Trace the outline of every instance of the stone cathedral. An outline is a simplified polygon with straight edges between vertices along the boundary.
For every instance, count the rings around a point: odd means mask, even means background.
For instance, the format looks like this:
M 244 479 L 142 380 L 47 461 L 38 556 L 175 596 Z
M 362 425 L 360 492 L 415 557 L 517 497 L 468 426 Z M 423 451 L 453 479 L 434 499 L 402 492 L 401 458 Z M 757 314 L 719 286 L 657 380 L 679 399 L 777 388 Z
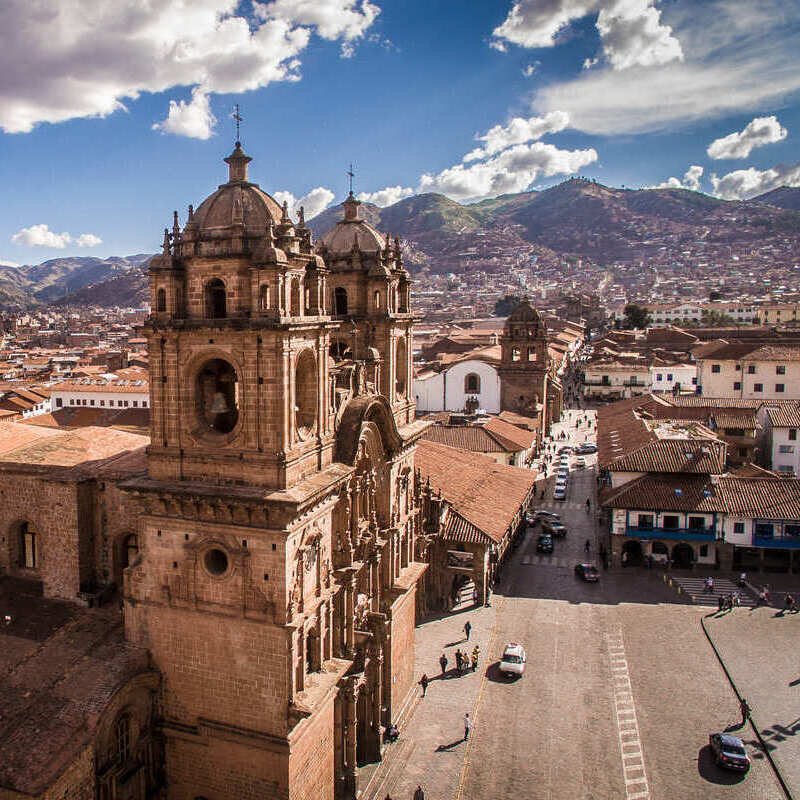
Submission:
M 249 159 L 239 143 L 227 159 L 228 181 L 164 233 L 163 252 L 150 261 L 151 314 L 145 326 L 150 364 L 150 438 L 99 428 L 63 434 L 64 447 L 32 445 L 20 464 L 0 459 L 0 797 L 10 800 L 143 800 L 154 797 L 176 800 L 348 800 L 357 796 L 359 767 L 380 758 L 383 729 L 410 711 L 415 690 L 414 631 L 417 613 L 424 610 L 429 546 L 438 533 L 440 514 L 414 469 L 414 449 L 427 424 L 416 421 L 411 394 L 412 316 L 409 279 L 397 244 L 362 220 L 352 191 L 344 204 L 344 219 L 315 244 L 300 212 L 298 221 L 248 178 Z M 8 426 L 11 437 L 29 435 Z
M 124 575 L 125 638 L 147 648 L 162 678 L 161 709 L 165 772 L 170 798 L 346 798 L 354 796 L 358 765 L 379 757 L 382 727 L 400 715 L 414 688 L 413 649 L 417 584 L 427 566 L 416 559 L 420 526 L 413 471 L 414 443 L 423 431 L 410 396 L 412 318 L 409 280 L 397 245 L 359 218 L 359 202 L 349 194 L 343 220 L 314 246 L 301 211 L 298 223 L 248 176 L 249 158 L 238 143 L 228 159 L 229 179 L 187 216 L 185 227 L 165 231 L 163 253 L 150 263 L 152 316 L 147 326 L 151 375 L 151 440 L 146 477 L 131 480 L 124 488 L 140 498 L 144 512 L 139 525 L 142 559 Z

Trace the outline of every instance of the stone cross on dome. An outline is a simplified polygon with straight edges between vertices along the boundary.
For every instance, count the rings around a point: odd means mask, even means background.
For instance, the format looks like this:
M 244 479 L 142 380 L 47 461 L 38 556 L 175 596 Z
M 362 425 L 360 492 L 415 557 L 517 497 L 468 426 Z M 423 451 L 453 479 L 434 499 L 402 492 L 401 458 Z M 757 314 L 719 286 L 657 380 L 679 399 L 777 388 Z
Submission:
M 351 162 L 349 169 L 346 173 L 349 179 L 349 193 L 344 203 L 344 217 L 345 221 L 354 221 L 359 219 L 358 210 L 360 203 L 355 197 L 353 193 L 353 179 L 355 175 Z

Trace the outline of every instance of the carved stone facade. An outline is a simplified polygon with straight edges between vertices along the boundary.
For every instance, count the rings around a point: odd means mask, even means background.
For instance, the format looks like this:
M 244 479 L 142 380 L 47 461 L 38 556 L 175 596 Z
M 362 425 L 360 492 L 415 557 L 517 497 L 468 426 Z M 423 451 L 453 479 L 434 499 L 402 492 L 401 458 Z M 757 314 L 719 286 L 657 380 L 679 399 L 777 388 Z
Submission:
M 150 263 L 152 315 L 146 327 L 150 353 L 151 431 L 147 474 L 122 486 L 143 507 L 136 531 L 142 559 L 125 570 L 124 605 L 127 639 L 148 649 L 163 681 L 160 710 L 165 752 L 165 772 L 171 798 L 346 798 L 355 796 L 359 765 L 380 758 L 382 729 L 400 714 L 414 687 L 413 646 L 417 585 L 426 567 L 417 558 L 421 522 L 413 472 L 414 443 L 425 427 L 414 420 L 411 380 L 410 280 L 401 263 L 399 249 L 359 219 L 354 198 L 345 203 L 346 219 L 314 249 L 302 216 L 296 226 L 272 198 L 246 179 L 249 159 L 238 144 L 227 161 L 230 179 L 189 215 L 186 225 L 165 232 L 164 253 Z

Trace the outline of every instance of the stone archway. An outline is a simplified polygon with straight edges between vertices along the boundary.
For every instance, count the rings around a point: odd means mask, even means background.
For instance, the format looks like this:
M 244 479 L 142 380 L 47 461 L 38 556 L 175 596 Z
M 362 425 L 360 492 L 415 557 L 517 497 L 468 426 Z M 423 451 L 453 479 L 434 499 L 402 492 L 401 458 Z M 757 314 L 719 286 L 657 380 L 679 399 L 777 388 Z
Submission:
M 638 540 L 632 539 L 625 541 L 622 548 L 622 566 L 634 566 L 638 565 L 642 562 L 643 552 L 641 544 Z

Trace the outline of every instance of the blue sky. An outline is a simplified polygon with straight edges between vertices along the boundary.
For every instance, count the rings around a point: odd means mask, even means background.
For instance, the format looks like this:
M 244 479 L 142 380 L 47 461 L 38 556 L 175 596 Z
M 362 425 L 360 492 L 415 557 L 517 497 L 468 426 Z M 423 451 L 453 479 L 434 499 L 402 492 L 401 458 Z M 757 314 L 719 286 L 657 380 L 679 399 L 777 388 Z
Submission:
M 733 199 L 753 196 L 782 184 L 799 185 L 800 77 L 796 54 L 800 9 L 794 0 L 473 0 L 274 0 L 265 3 L 229 0 L 49 0 L 5 0 L 0 17 L 0 180 L 5 188 L 0 225 L 0 262 L 24 264 L 67 255 L 117 255 L 155 251 L 173 210 L 200 203 L 226 176 L 223 158 L 233 146 L 232 104 L 241 105 L 243 146 L 253 158 L 250 178 L 279 199 L 315 212 L 344 197 L 347 163 L 354 162 L 357 193 L 382 205 L 421 191 L 440 191 L 461 202 L 551 185 L 577 173 L 627 187 L 678 185 Z

